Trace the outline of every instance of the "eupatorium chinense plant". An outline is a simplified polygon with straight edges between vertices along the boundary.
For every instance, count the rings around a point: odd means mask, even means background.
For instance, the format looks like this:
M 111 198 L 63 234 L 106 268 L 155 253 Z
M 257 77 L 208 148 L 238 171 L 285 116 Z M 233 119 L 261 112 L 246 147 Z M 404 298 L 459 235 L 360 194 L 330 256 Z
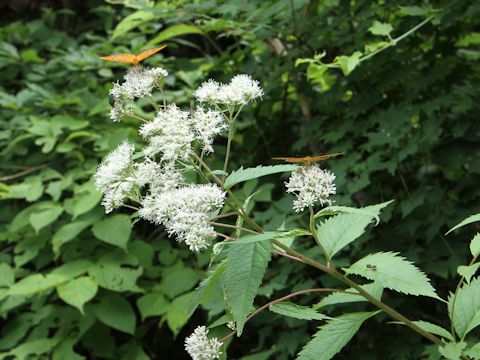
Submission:
M 480 234 L 474 238 L 470 247 L 473 258 L 469 265 L 459 268 L 460 280 L 454 293 L 438 294 L 425 274 L 400 254 L 386 250 L 352 260 L 350 266 L 339 268 L 334 257 L 361 236 L 372 222 L 378 224 L 380 211 L 392 202 L 358 208 L 334 205 L 332 197 L 336 193 L 335 175 L 316 164 L 262 166 L 231 171 L 228 164 L 235 127 L 242 110 L 254 101 L 260 101 L 264 94 L 260 84 L 248 75 L 236 75 L 226 85 L 210 79 L 194 91 L 195 105 L 193 109 L 185 109 L 173 104 L 155 102 L 153 92 L 157 89 L 163 96 L 162 79 L 168 73 L 162 68 L 130 67 L 122 83 L 115 83 L 110 93 L 113 103 L 111 117 L 115 122 L 130 117 L 140 120 L 139 133 L 145 142 L 142 150 L 125 141 L 108 155 L 95 174 L 96 186 L 104 193 L 103 204 L 107 213 L 122 206 L 134 210 L 137 216 L 165 228 L 171 239 L 195 252 L 209 251 L 211 255 L 210 273 L 197 289 L 198 295 L 191 307 L 192 313 L 217 283 L 221 283 L 225 301 L 225 313 L 211 327 L 224 327 L 225 337 L 209 337 L 209 329 L 202 323 L 185 341 L 185 349 L 194 360 L 211 360 L 227 357 L 227 347 L 234 335 L 241 336 L 246 322 L 259 313 L 266 310 L 289 317 L 320 323 L 319 329 L 297 355 L 300 360 L 325 360 L 334 357 L 356 333 L 364 322 L 382 312 L 396 322 L 404 325 L 433 344 L 446 359 L 480 359 L 480 344 L 474 344 L 465 337 L 480 324 L 480 278 L 472 278 L 480 265 L 476 261 L 480 253 Z M 291 171 L 290 178 L 284 184 L 286 192 L 296 195 L 291 209 L 308 217 L 307 228 L 285 228 L 267 231 L 247 211 L 250 197 L 241 202 L 231 190 L 240 183 L 267 175 Z M 327 274 L 336 279 L 338 286 L 331 288 L 319 284 L 314 288 L 296 291 L 257 307 L 253 304 L 264 273 L 272 257 L 284 257 Z M 384 288 L 407 295 L 424 296 L 445 303 L 451 320 L 451 330 L 423 320 L 413 320 L 381 301 Z M 320 312 L 325 306 L 364 301 L 371 303 L 371 311 L 342 314 L 332 318 Z M 213 141 L 218 136 L 227 136 L 223 169 L 211 169 L 208 156 L 214 156 Z M 321 256 L 312 258 L 296 250 L 295 242 L 300 238 L 321 250 Z M 155 110 L 155 115 L 148 119 L 138 114 L 136 102 L 140 98 L 149 100 Z M 293 299 L 308 293 L 318 293 L 319 301 L 309 307 L 295 304 Z

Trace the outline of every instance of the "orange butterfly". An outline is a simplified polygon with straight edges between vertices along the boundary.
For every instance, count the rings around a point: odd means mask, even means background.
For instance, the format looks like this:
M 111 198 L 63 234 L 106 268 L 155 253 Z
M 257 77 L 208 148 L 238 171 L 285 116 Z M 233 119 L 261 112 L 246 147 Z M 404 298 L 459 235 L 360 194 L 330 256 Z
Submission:
M 271 159 L 278 160 L 282 160 L 289 163 L 302 163 L 306 165 L 309 165 L 315 162 L 321 161 L 330 158 L 338 156 L 343 155 L 343 153 L 335 153 L 331 154 L 327 154 L 314 156 L 298 157 L 275 157 Z
M 125 53 L 101 57 L 99 58 L 103 60 L 116 62 L 127 63 L 133 65 L 138 65 L 142 61 L 160 51 L 166 47 L 165 45 L 159 47 L 145 50 L 135 55 L 133 54 Z

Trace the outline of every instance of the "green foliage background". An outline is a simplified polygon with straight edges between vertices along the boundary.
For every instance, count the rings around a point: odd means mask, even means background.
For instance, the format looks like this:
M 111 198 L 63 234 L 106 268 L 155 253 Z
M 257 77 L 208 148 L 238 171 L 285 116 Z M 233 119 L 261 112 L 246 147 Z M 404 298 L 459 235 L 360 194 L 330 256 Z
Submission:
M 368 233 L 370 242 L 358 241 L 338 263 L 350 264 L 351 258 L 382 250 L 399 251 L 431 275 L 440 295 L 446 298 L 458 265 L 466 262 L 468 233 L 445 236 L 446 229 L 471 213 L 479 213 L 480 135 L 479 112 L 480 4 L 470 1 L 427 1 L 406 15 L 399 6 L 419 5 L 413 1 L 225 0 L 150 1 L 146 0 L 95 0 L 84 2 L 12 2 L 2 10 L 0 33 L 0 307 L 0 358 L 105 359 L 184 359 L 183 338 L 198 325 L 216 320 L 223 308 L 222 289 L 213 289 L 189 320 L 194 289 L 207 272 L 209 255 L 193 256 L 154 226 L 139 222 L 130 230 L 130 218 L 125 212 L 106 217 L 90 177 L 103 157 L 125 138 L 137 139 L 135 120 L 113 124 L 108 118 L 108 88 L 123 75 L 125 67 L 101 62 L 98 56 L 167 43 L 169 48 L 147 62 L 168 68 L 167 97 L 187 108 L 194 88 L 210 77 L 223 82 L 238 73 L 248 73 L 263 84 L 265 97 L 242 117 L 234 142 L 231 168 L 272 164 L 271 157 L 342 151 L 346 155 L 327 163 L 337 173 L 338 204 L 360 206 L 395 199 L 382 218 L 382 224 Z M 290 359 L 308 340 L 316 326 L 270 313 L 260 315 L 247 324 L 243 336 L 233 341 L 229 349 L 230 358 L 261 359 Z M 398 359 L 436 358 L 432 347 L 398 324 L 386 327 L 370 322 L 337 358 Z M 438 9 L 435 19 L 393 47 L 358 65 L 347 77 L 337 69 L 305 64 L 295 66 L 295 61 L 326 51 L 323 62 L 332 62 L 336 56 L 349 55 L 383 39 L 367 31 L 375 21 L 392 24 L 394 37 L 402 34 L 423 20 L 431 8 Z M 273 174 L 261 183 L 249 181 L 237 193 L 246 198 L 256 186 L 263 190 L 253 198 L 253 216 L 266 227 L 274 229 L 284 222 L 294 225 L 305 220 L 291 212 L 291 198 L 283 196 L 282 178 Z M 270 263 L 257 303 L 318 284 L 335 285 L 332 281 L 278 257 Z M 383 299 L 412 318 L 422 318 L 443 325 L 449 324 L 443 308 L 435 308 L 428 298 L 403 299 L 387 292 Z M 301 298 L 307 305 L 319 300 L 313 295 Z M 365 308 L 362 304 L 345 306 L 357 310 Z M 218 169 L 223 157 L 219 148 L 217 162 Z

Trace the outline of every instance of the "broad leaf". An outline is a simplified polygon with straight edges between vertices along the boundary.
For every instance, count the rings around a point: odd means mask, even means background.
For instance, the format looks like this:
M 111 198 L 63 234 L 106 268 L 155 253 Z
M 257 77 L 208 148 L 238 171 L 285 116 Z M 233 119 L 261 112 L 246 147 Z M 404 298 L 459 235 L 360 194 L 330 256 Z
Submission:
M 49 203 L 47 202 L 42 204 L 42 206 L 37 207 L 34 212 L 30 216 L 29 221 L 30 223 L 37 233 L 43 228 L 54 222 L 63 212 L 63 207 L 59 205 L 54 203 Z
M 443 328 L 438 325 L 428 322 L 420 320 L 418 321 L 414 321 L 414 323 L 422 329 L 432 334 L 434 334 L 444 338 L 448 340 L 453 341 L 453 338 L 450 332 Z
M 147 43 L 147 47 L 150 46 L 156 45 L 172 38 L 184 35 L 191 34 L 203 34 L 203 31 L 198 27 L 193 25 L 185 24 L 177 24 L 167 28 L 163 30 L 155 37 Z
M 331 319 L 328 323 L 320 327 L 320 330 L 315 334 L 313 339 L 306 345 L 298 355 L 297 360 L 328 360 L 333 358 L 353 337 L 365 320 L 376 314 L 376 312 L 360 312 L 342 315 L 336 318 Z
M 7 264 L 5 263 L 0 263 L 0 287 L 7 287 L 11 286 L 14 282 L 15 277 L 13 269 Z
M 87 302 L 94 298 L 97 292 L 98 288 L 97 284 L 89 277 L 85 276 L 86 277 L 79 277 L 57 287 L 57 292 L 60 298 L 67 303 L 79 309 L 79 310 L 83 315 L 83 305 Z
M 305 306 L 298 305 L 287 301 L 283 301 L 269 306 L 269 310 L 275 313 L 286 316 L 304 320 L 321 320 L 328 319 L 329 317 L 318 312 L 309 307 Z
M 41 274 L 34 274 L 24 278 L 18 282 L 11 285 L 9 289 L 7 294 L 9 295 L 30 296 L 35 294 L 55 287 L 69 280 L 69 278 L 63 275 L 57 274 L 49 274 L 45 275 Z
M 355 214 L 369 216 L 375 219 L 377 226 L 380 221 L 379 215 L 381 210 L 389 205 L 395 201 L 391 200 L 386 202 L 368 206 L 360 208 L 356 208 L 344 206 L 338 206 L 334 205 L 324 208 L 315 214 L 314 218 L 339 214 Z
M 320 302 L 313 306 L 313 309 L 318 309 L 325 306 L 329 305 L 345 303 L 358 302 L 368 301 L 362 296 L 353 288 L 345 289 L 346 292 L 336 292 L 329 295 L 322 299 Z M 369 284 L 361 285 L 362 288 L 374 297 L 380 301 L 384 287 L 375 282 Z
M 391 33 L 393 29 L 392 25 L 391 25 L 387 23 L 382 23 L 378 21 L 374 21 L 373 25 L 367 30 L 374 35 L 387 36 Z
M 284 165 L 266 166 L 267 167 L 260 166 L 253 168 L 248 168 L 244 169 L 243 167 L 237 170 L 232 172 L 226 179 L 223 187 L 227 190 L 239 183 L 249 180 L 255 179 L 264 176 L 277 173 L 294 171 L 298 166 L 296 165 L 288 164 Z
M 443 346 L 439 346 L 438 348 L 439 352 L 443 355 L 443 357 L 449 360 L 460 360 L 462 355 L 462 351 L 466 348 L 467 344 L 464 342 L 460 342 L 458 343 L 449 343 Z
M 237 332 L 240 337 L 242 333 L 245 322 L 245 319 L 253 307 L 253 302 L 258 289 L 261 283 L 263 276 L 271 257 L 272 245 L 270 242 L 243 243 L 233 244 L 229 249 L 227 259 L 227 266 L 224 277 L 224 286 L 226 299 L 236 323 Z
M 476 256 L 480 255 L 480 233 L 477 233 L 473 238 L 470 243 L 470 250 L 473 257 L 478 257 Z
M 360 64 L 361 60 L 360 60 L 363 54 L 359 51 L 355 51 L 352 55 L 348 56 L 344 55 L 340 56 L 338 56 L 334 59 L 334 63 L 338 65 L 341 69 L 344 75 L 346 76 L 348 75 Z
M 92 221 L 75 221 L 77 222 L 72 222 L 64 225 L 60 227 L 54 235 L 52 239 L 52 244 L 54 253 L 58 253 L 62 245 L 74 239 L 84 230 L 91 225 Z
M 377 282 L 386 288 L 407 294 L 428 296 L 439 299 L 427 276 L 412 263 L 395 253 L 391 252 L 379 252 L 367 256 L 363 258 L 344 270 L 348 274 L 356 274 L 366 278 Z
M 480 325 L 480 278 L 478 277 L 472 280 L 469 284 L 464 284 L 458 292 L 456 297 L 452 294 L 448 300 L 448 307 L 450 318 L 459 337 L 463 339 L 471 330 Z
M 131 224 L 130 217 L 125 214 L 115 214 L 117 215 L 110 216 L 106 218 L 100 222 L 95 224 L 92 229 L 93 234 L 99 239 L 107 243 L 117 246 L 126 251 L 127 251 L 127 244 L 130 237 L 131 229 Z
M 135 331 L 136 319 L 133 309 L 128 301 L 122 296 L 115 294 L 110 294 L 105 297 L 97 304 L 93 305 L 94 312 L 97 318 L 106 325 L 125 333 L 133 335 Z
M 470 216 L 465 219 L 455 226 L 449 230 L 446 234 L 446 235 L 453 231 L 471 223 L 480 221 L 480 214 L 476 214 L 471 216 Z
M 132 13 L 121 20 L 116 27 L 111 38 L 115 39 L 125 34 L 131 30 L 143 24 L 152 20 L 156 18 L 154 12 L 149 11 L 139 10 Z
M 464 351 L 465 355 L 466 355 L 475 360 L 480 360 L 480 343 L 476 343 L 475 345 L 468 349 Z
M 165 316 L 168 325 L 176 337 L 182 328 L 187 322 L 189 318 L 190 308 L 191 310 L 191 304 L 195 296 L 195 292 L 189 292 L 178 297 L 172 301 Z
M 154 292 L 141 296 L 137 301 L 137 306 L 140 313 L 142 317 L 142 321 L 148 317 L 153 316 L 159 316 L 164 314 L 168 311 L 169 303 L 163 294 Z
M 224 260 L 217 265 L 215 269 L 209 271 L 208 275 L 205 279 L 201 281 L 195 292 L 195 296 L 192 301 L 191 308 L 189 314 L 189 318 L 200 304 L 205 300 L 214 295 L 217 288 L 216 284 L 217 285 L 226 269 L 226 261 Z

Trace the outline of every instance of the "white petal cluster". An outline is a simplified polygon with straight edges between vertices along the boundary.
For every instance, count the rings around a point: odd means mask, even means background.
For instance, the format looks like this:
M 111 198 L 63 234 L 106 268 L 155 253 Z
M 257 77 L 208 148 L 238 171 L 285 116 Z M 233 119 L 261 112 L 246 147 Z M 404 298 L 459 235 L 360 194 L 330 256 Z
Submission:
M 194 130 L 196 138 L 202 145 L 202 151 L 207 154 L 213 152 L 213 139 L 227 129 L 228 125 L 223 114 L 215 110 L 206 110 L 200 107 L 195 110 L 192 117 L 192 126 Z
M 199 185 L 195 184 L 185 186 L 160 193 L 147 195 L 143 200 L 142 207 L 139 213 L 143 218 L 158 224 L 162 224 L 170 235 L 175 235 L 178 242 L 185 242 L 191 251 L 197 252 L 208 248 L 216 235 L 213 227 L 207 223 L 216 216 L 224 204 L 225 198 L 225 194 L 218 186 L 210 184 Z
M 133 189 L 135 183 L 132 179 L 133 166 L 132 157 L 135 149 L 133 145 L 127 142 L 124 142 L 113 150 L 99 166 L 94 176 L 95 184 L 98 189 L 104 193 L 104 197 L 102 203 L 104 205 L 106 213 L 108 213 L 122 205 L 125 199 Z
M 334 183 L 335 179 L 335 175 L 330 171 L 321 169 L 318 165 L 311 165 L 297 168 L 291 175 L 287 183 L 286 181 L 287 192 L 295 194 L 297 197 L 293 204 L 293 208 L 297 213 L 303 211 L 304 208 L 312 206 L 317 202 L 323 205 L 329 205 L 333 202 L 328 198 L 336 193 L 336 187 Z
M 211 79 L 206 82 L 202 83 L 200 87 L 195 91 L 194 95 L 198 101 L 221 105 L 234 106 L 242 106 L 247 104 L 251 101 L 263 96 L 264 93 L 258 81 L 251 78 L 251 76 L 244 74 L 241 74 L 234 76 L 228 84 L 221 84 Z
M 195 329 L 193 333 L 185 339 L 185 349 L 189 354 L 193 360 L 214 360 L 219 358 L 221 354 L 220 350 L 222 343 L 217 338 L 213 338 L 209 339 L 207 336 L 209 332 L 205 326 L 200 326 Z
M 130 68 L 124 78 L 124 83 L 114 83 L 113 87 L 110 91 L 110 95 L 113 99 L 114 103 L 110 116 L 113 121 L 120 121 L 124 115 L 132 112 L 135 108 L 134 99 L 152 95 L 154 88 L 159 87 L 158 79 L 162 76 L 167 76 L 168 72 L 162 68 L 148 68 L 141 66 L 136 66 Z
M 186 159 L 190 156 L 192 151 L 191 144 L 196 137 L 190 125 L 191 120 L 189 113 L 181 110 L 174 104 L 168 106 L 166 109 L 159 111 L 153 120 L 142 125 L 140 129 L 140 134 L 150 142 L 145 148 L 144 152 L 146 156 L 151 157 L 157 154 L 161 154 L 161 160 L 167 162 L 179 159 Z

